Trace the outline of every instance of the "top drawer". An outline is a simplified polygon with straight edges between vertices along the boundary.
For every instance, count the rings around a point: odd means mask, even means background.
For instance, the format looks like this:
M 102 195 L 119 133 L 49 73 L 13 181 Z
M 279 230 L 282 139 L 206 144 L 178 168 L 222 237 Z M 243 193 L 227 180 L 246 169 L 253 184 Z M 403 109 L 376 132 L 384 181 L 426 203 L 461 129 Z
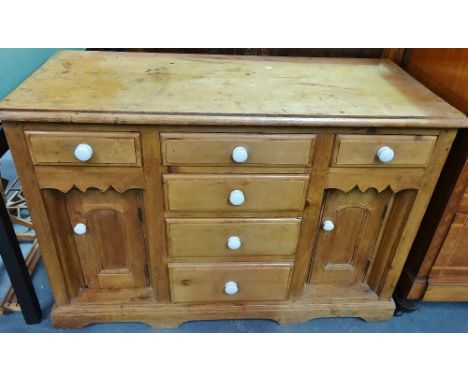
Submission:
M 73 165 L 87 164 L 92 165 L 108 165 L 141 166 L 140 139 L 140 134 L 135 132 L 114 132 L 110 133 L 102 132 L 59 132 L 37 131 L 28 131 L 25 132 L 34 163 L 40 165 L 48 164 Z
M 250 134 L 198 133 L 161 133 L 163 162 L 166 165 L 212 165 L 229 166 L 233 165 L 240 166 L 252 165 L 271 166 L 309 166 L 315 135 L 307 134 Z
M 420 167 L 426 167 L 437 138 L 436 136 L 383 135 L 346 135 L 337 135 L 335 144 L 333 166 L 397 166 Z

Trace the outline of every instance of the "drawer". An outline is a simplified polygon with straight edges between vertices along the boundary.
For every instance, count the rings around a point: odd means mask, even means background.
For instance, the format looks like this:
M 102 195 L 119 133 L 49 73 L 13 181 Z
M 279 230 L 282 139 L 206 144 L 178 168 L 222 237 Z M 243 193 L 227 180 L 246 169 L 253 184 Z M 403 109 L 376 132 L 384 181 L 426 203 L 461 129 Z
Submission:
M 241 264 L 237 263 L 209 264 L 173 264 L 169 264 L 172 295 L 173 302 L 180 303 L 188 302 L 257 301 L 284 300 L 287 295 L 291 263 L 274 263 L 270 264 L 260 263 L 249 263 Z
M 249 256 L 294 256 L 296 249 L 300 230 L 301 218 L 286 218 L 282 219 L 166 219 L 169 256 L 177 258 L 212 257 L 220 256 L 228 260 L 230 258 L 245 258 Z
M 360 135 L 347 134 L 336 136 L 333 160 L 332 166 L 395 166 L 426 167 L 437 139 L 437 136 L 418 136 L 396 135 Z
M 169 174 L 164 176 L 164 183 L 166 199 L 166 206 L 169 211 L 225 211 L 229 212 L 246 211 L 303 211 L 309 176 L 305 175 L 191 175 Z
M 140 139 L 140 134 L 132 132 L 57 132 L 35 131 L 26 131 L 26 136 L 34 163 L 40 165 L 45 165 L 49 164 L 58 165 L 105 165 L 141 166 Z
M 309 166 L 315 135 L 305 134 L 288 135 L 278 134 L 225 134 L 197 133 L 168 133 L 161 134 L 163 163 L 167 165 L 186 165 L 247 166 L 251 165 L 272 166 Z

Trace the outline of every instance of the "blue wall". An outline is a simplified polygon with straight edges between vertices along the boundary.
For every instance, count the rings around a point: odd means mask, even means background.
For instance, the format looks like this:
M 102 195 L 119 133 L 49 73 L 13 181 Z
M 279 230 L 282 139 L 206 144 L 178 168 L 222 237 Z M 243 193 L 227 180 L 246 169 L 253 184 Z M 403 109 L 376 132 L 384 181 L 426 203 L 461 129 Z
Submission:
M 2 99 L 18 86 L 20 83 L 37 69 L 51 56 L 57 51 L 63 49 L 49 48 L 23 49 L 14 49 L 0 48 L 0 99 Z

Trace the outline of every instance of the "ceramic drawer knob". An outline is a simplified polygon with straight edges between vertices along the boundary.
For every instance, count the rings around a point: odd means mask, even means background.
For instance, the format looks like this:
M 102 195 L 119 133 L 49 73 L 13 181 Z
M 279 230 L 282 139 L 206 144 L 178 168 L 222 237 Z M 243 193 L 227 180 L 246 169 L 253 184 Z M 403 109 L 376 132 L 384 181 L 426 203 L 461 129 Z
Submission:
M 77 160 L 85 162 L 86 161 L 90 160 L 93 154 L 93 150 L 91 146 L 85 143 L 81 143 L 76 146 L 74 153 Z
M 387 146 L 383 146 L 379 148 L 377 152 L 377 155 L 379 159 L 382 163 L 387 163 L 393 160 L 394 156 L 394 152 L 393 149 Z
M 74 226 L 74 230 L 75 234 L 82 235 L 86 233 L 87 229 L 86 225 L 82 223 L 79 223 Z
M 325 231 L 330 231 L 334 230 L 335 227 L 333 221 L 329 220 L 324 220 L 322 224 L 322 229 Z
M 224 292 L 228 295 L 233 295 L 237 294 L 238 290 L 238 286 L 236 282 L 234 281 L 229 281 L 225 284 L 224 288 Z
M 239 237 L 237 236 L 231 236 L 230 238 L 229 236 L 227 243 L 227 247 L 231 250 L 236 250 L 240 248 L 241 246 L 241 241 Z
M 232 152 L 232 159 L 237 163 L 241 163 L 245 162 L 248 158 L 248 152 L 246 148 L 241 146 L 237 146 L 239 147 L 235 147 Z
M 237 206 L 241 205 L 245 202 L 245 198 L 244 193 L 240 190 L 232 190 L 229 196 L 229 200 L 230 204 Z

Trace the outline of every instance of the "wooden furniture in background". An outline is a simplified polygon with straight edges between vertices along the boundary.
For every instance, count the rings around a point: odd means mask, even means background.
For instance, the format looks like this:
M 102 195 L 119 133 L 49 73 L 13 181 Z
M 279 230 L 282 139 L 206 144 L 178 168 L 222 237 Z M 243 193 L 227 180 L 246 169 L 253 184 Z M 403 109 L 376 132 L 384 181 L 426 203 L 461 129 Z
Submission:
M 325 316 L 358 316 L 370 321 L 391 318 L 395 307 L 391 296 L 458 127 L 468 127 L 467 118 L 423 87 L 390 60 L 220 56 L 86 52 L 60 52 L 0 104 L 0 118 L 6 121 L 7 136 L 25 189 L 56 303 L 51 315 L 57 327 L 79 327 L 93 322 L 140 321 L 157 326 L 173 326 L 190 319 L 269 318 L 282 323 L 298 322 Z
M 423 299 L 429 301 L 468 301 L 468 143 L 468 134 L 464 131 L 459 131 L 441 175 L 402 274 L 395 296 L 403 308 L 417 308 L 417 302 Z M 408 49 L 403 67 L 436 93 L 466 114 L 468 110 L 468 49 Z
M 468 49 L 461 49 L 445 48 L 443 49 L 406 49 L 405 56 L 402 67 L 431 90 L 465 114 L 468 114 Z

